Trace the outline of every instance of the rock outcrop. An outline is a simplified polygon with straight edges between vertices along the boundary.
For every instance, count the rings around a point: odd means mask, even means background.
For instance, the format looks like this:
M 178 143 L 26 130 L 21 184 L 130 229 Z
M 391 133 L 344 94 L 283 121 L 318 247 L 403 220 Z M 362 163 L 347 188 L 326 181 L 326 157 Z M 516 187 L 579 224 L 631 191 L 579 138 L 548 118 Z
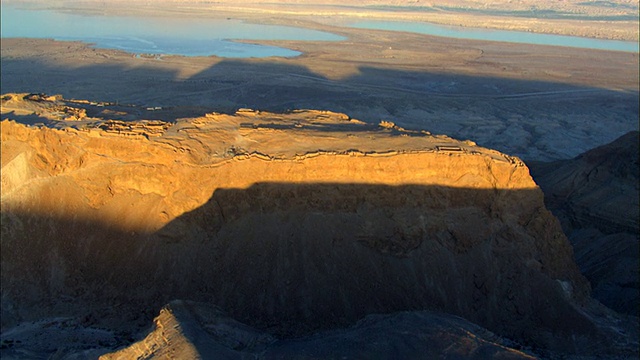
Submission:
M 640 266 L 640 202 L 639 147 L 638 132 L 634 131 L 623 136 L 610 144 L 599 147 L 570 160 L 547 163 L 537 163 L 532 165 L 533 176 L 545 193 L 546 204 L 560 220 L 575 249 L 577 262 L 582 271 L 592 284 L 593 296 L 614 310 L 638 316 L 640 305 L 640 284 L 638 270 Z
M 572 249 L 557 221 L 545 208 L 542 194 L 523 163 L 516 158 L 447 137 L 386 126 L 374 127 L 340 114 L 307 110 L 278 115 L 246 110 L 232 115 L 209 114 L 200 118 L 178 120 L 158 136 L 136 137 L 104 131 L 100 121 L 57 124 L 50 127 L 30 127 L 11 121 L 2 121 L 2 329 L 48 316 L 83 313 L 89 326 L 107 328 L 120 334 L 135 333 L 162 306 L 175 298 L 217 305 L 240 322 L 283 340 L 351 325 L 367 315 L 426 310 L 441 311 L 466 318 L 494 332 L 539 349 L 570 353 L 627 354 L 637 352 L 636 329 L 590 301 L 588 284 L 573 260 Z
M 279 340 L 268 334 L 240 323 L 229 317 L 221 310 L 208 304 L 180 301 L 173 301 L 162 309 L 156 318 L 154 330 L 143 340 L 117 352 L 102 356 L 101 360 L 132 359 L 162 359 L 168 357 L 184 359 L 209 358 L 298 359 L 365 358 L 429 358 L 446 357 L 484 359 L 534 359 L 534 357 L 505 346 L 501 338 L 463 319 L 444 314 L 425 311 L 405 312 L 388 315 L 369 315 L 350 328 L 324 332 L 308 337 L 290 340 Z

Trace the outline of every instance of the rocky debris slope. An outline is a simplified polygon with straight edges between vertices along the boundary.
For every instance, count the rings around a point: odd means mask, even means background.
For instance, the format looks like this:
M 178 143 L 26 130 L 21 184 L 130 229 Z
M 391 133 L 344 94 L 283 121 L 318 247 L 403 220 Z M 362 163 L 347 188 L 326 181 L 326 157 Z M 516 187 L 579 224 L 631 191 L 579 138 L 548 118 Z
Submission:
M 582 271 L 592 284 L 594 297 L 613 309 L 637 316 L 640 305 L 640 284 L 638 270 L 640 266 L 640 202 L 639 148 L 638 131 L 633 131 L 611 143 L 592 150 L 570 160 L 547 163 L 537 163 L 532 165 L 532 174 L 545 193 L 545 201 L 547 205 L 560 220 L 564 229 L 575 249 L 577 262 Z
M 505 346 L 502 339 L 490 332 L 464 320 L 450 315 L 425 311 L 404 312 L 387 315 L 369 315 L 351 327 L 324 332 L 303 338 L 279 340 L 269 334 L 242 324 L 229 317 L 221 310 L 208 304 L 180 301 L 173 301 L 163 308 L 155 319 L 155 329 L 144 339 L 115 353 L 105 355 L 100 359 L 162 359 L 168 356 L 184 359 L 231 358 L 272 359 L 295 358 L 321 359 L 338 358 L 423 358 L 454 357 L 464 359 L 533 359 L 534 357 Z
M 544 208 L 543 197 L 521 160 L 465 142 L 420 131 L 407 131 L 389 123 L 372 126 L 338 113 L 305 110 L 282 114 L 245 110 L 232 114 L 210 114 L 197 118 L 179 119 L 156 136 L 134 137 L 104 130 L 104 121 L 54 123 L 53 127 L 33 127 L 2 120 L 2 330 L 51 316 L 82 316 L 85 327 L 108 329 L 120 340 L 135 335 L 161 306 L 176 298 L 217 305 L 237 320 L 283 340 L 350 325 L 368 315 L 413 310 L 434 310 L 461 316 L 492 331 L 545 351 L 588 354 L 632 354 L 637 351 L 637 328 L 590 300 L 588 284 L 573 261 L 572 249 L 555 218 Z M 24 99 L 25 104 L 36 109 L 47 102 Z

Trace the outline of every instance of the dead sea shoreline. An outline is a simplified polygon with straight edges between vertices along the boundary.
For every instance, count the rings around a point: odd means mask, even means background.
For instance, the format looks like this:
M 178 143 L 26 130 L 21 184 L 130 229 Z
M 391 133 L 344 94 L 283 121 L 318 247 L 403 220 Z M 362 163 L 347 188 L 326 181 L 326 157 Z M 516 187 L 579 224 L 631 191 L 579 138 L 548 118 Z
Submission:
M 34 9 L 43 8 L 76 13 L 110 15 L 179 16 L 214 18 L 226 18 L 231 17 L 258 23 L 299 26 L 316 29 L 326 26 L 343 26 L 350 22 L 364 20 L 407 21 L 424 22 L 443 25 L 451 25 L 475 28 L 520 31 L 613 40 L 638 41 L 638 21 L 628 20 L 607 21 L 599 20 L 598 14 L 586 14 L 578 20 L 498 15 L 470 11 L 482 7 L 451 7 L 447 10 L 429 11 L 421 11 L 411 7 L 392 10 L 382 7 L 377 8 L 363 5 L 343 6 L 335 4 L 296 4 L 262 3 L 239 4 L 232 2 L 207 3 L 168 1 L 155 2 L 153 7 L 135 2 L 127 2 L 126 6 L 120 2 L 102 3 L 83 2 L 74 4 L 63 2 L 49 2 L 45 5 L 36 2 L 24 1 L 9 1 L 7 5 L 16 4 L 20 6 Z
M 529 160 L 548 161 L 571 158 L 594 147 L 610 142 L 628 131 L 637 130 L 638 104 L 638 54 L 498 43 L 440 38 L 414 34 L 344 28 L 333 32 L 349 38 L 339 42 L 263 41 L 258 43 L 285 47 L 304 54 L 294 58 L 230 59 L 214 57 L 137 57 L 121 51 L 94 48 L 80 42 L 63 42 L 41 39 L 2 39 L 2 92 L 61 94 L 69 98 L 137 104 L 142 107 L 157 106 L 173 110 L 148 114 L 148 119 L 195 116 L 208 112 L 233 112 L 241 108 L 280 112 L 292 109 L 317 109 L 345 113 L 352 117 L 377 122 L 382 120 L 394 122 L 402 127 L 465 139 Z
M 139 56 L 115 50 L 93 48 L 87 44 L 39 39 L 2 39 L 2 92 L 61 94 L 66 98 L 111 101 L 175 109 L 166 114 L 153 113 L 165 120 L 174 115 L 199 116 L 208 111 L 232 113 L 241 108 L 281 112 L 293 109 L 329 110 L 372 121 L 391 121 L 409 129 L 425 130 L 475 142 L 529 160 L 549 161 L 570 158 L 597 146 L 610 142 L 628 131 L 637 130 L 639 81 L 638 54 L 609 51 L 446 38 L 420 34 L 344 27 L 340 23 L 352 18 L 358 9 L 329 6 L 298 6 L 289 12 L 284 5 L 234 5 L 223 2 L 212 5 L 165 2 L 153 9 L 135 2 L 125 9 L 118 1 L 105 8 L 89 1 L 66 7 L 54 1 L 45 7 L 89 14 L 147 16 L 187 16 L 229 18 L 265 24 L 287 25 L 329 32 L 344 37 L 344 41 L 238 41 L 287 48 L 303 54 L 293 58 L 232 59 L 215 57 Z M 330 16 L 318 11 L 347 11 L 346 15 Z M 481 21 L 482 17 L 461 17 Z

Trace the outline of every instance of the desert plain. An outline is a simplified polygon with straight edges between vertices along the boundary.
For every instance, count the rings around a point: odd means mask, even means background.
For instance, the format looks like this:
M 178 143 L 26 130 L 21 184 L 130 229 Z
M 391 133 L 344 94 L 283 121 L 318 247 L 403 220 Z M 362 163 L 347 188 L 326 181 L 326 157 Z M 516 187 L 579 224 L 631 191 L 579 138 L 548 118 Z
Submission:
M 301 56 L 290 58 L 239 59 L 211 57 L 149 56 L 136 57 L 120 51 L 94 48 L 86 44 L 34 39 L 2 39 L 2 84 L 4 93 L 38 92 L 63 95 L 67 98 L 134 104 L 142 108 L 159 106 L 172 109 L 174 113 L 158 112 L 139 116 L 163 119 L 199 115 L 209 111 L 232 112 L 242 107 L 280 112 L 295 109 L 319 109 L 339 112 L 370 122 L 391 121 L 408 128 L 425 130 L 475 142 L 529 160 L 549 161 L 570 158 L 637 128 L 638 100 L 638 53 L 454 39 L 399 32 L 366 30 L 334 25 L 358 18 L 360 7 L 339 7 L 323 3 L 324 12 L 316 13 L 315 6 L 301 2 L 294 5 L 253 4 L 241 6 L 232 1 L 209 4 L 177 2 L 157 3 L 151 8 L 142 2 L 110 3 L 105 7 L 94 2 L 81 2 L 73 6 L 61 1 L 61 9 L 109 14 L 143 13 L 147 16 L 189 16 L 241 19 L 254 22 L 290 25 L 326 31 L 346 37 L 344 41 L 309 42 L 301 41 L 259 41 L 264 44 L 280 46 L 301 52 Z M 605 29 L 624 25 L 628 32 L 624 39 L 637 41 L 637 20 L 607 22 L 566 19 L 556 20 L 558 24 L 544 28 L 548 31 L 579 26 L 583 29 Z M 462 24 L 477 18 L 462 12 L 452 12 Z M 390 15 L 405 19 L 419 11 Z M 420 20 L 429 19 L 431 12 L 426 12 Z
M 382 356 L 388 358 L 422 356 L 459 356 L 466 358 L 632 357 L 637 356 L 637 251 L 637 139 L 639 104 L 638 53 L 446 38 L 412 33 L 352 28 L 347 25 L 361 19 L 423 21 L 452 25 L 638 41 L 638 4 L 631 1 L 584 2 L 364 1 L 353 4 L 335 1 L 178 1 L 51 1 L 14 1 L 6 4 L 99 16 L 193 17 L 301 27 L 341 35 L 340 41 L 240 40 L 296 50 L 301 56 L 238 59 L 131 53 L 54 39 L 2 38 L 2 357 L 119 358 L 197 358 Z M 606 145 L 628 133 L 620 145 Z M 545 180 L 542 194 L 537 179 Z

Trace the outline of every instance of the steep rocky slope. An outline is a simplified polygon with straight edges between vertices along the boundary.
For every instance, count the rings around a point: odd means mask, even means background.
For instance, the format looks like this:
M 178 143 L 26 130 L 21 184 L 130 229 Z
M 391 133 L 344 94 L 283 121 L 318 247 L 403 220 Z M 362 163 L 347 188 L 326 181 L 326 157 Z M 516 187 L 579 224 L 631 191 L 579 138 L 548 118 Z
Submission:
M 140 330 L 163 305 L 177 298 L 218 306 L 234 318 L 276 338 L 289 339 L 350 325 L 370 314 L 429 309 L 461 316 L 488 329 L 544 351 L 589 354 L 633 354 L 637 349 L 637 328 L 591 301 L 588 284 L 573 261 L 572 249 L 555 218 L 545 209 L 542 195 L 522 161 L 497 152 L 422 131 L 407 131 L 387 122 L 373 127 L 342 114 L 303 110 L 281 115 L 244 110 L 232 115 L 214 114 L 167 123 L 155 121 L 116 122 L 95 114 L 97 105 L 41 96 L 11 95 L 3 96 L 3 118 L 17 114 L 36 117 L 43 125 L 30 127 L 11 121 L 2 121 L 2 332 L 51 316 L 74 317 L 85 328 L 110 330 L 120 344 Z M 70 119 L 59 114 L 58 105 L 85 110 L 87 115 Z M 137 109 L 114 105 L 112 110 L 124 113 Z
M 173 301 L 161 310 L 155 321 L 155 328 L 144 340 L 112 354 L 105 355 L 103 359 L 128 359 L 135 358 L 152 359 L 170 356 L 181 358 L 243 358 L 277 359 L 290 358 L 326 359 L 331 358 L 427 358 L 446 357 L 488 359 L 492 358 L 513 359 L 533 359 L 534 357 L 500 344 L 502 339 L 487 331 L 462 319 L 445 314 L 424 311 L 404 312 L 388 315 L 370 315 L 349 328 L 323 332 L 308 337 L 291 340 L 279 340 L 268 334 L 242 324 L 226 316 L 221 310 L 206 304 L 180 301 Z
M 638 131 L 633 131 L 611 143 L 584 153 L 574 159 L 550 163 L 540 163 L 532 164 L 532 172 L 535 179 L 544 191 L 547 205 L 559 218 L 576 251 L 576 259 L 582 271 L 592 284 L 594 296 L 608 306 L 616 310 L 637 316 L 640 305 L 639 279 L 638 270 L 640 266 L 640 233 L 639 218 L 640 200 L 639 149 Z

